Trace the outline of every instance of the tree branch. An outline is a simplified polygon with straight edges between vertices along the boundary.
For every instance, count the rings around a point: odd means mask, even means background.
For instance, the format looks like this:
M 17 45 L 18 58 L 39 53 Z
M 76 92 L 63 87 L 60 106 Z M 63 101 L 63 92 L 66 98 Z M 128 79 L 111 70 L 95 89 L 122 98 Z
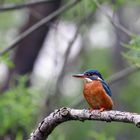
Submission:
M 106 16 L 112 24 L 113 25 L 117 28 L 119 29 L 125 33 L 129 36 L 131 37 L 135 37 L 137 35 L 133 33 L 129 30 L 120 24 L 114 21 L 114 19 L 103 10 L 99 2 L 97 1 L 99 0 L 92 0 L 93 2 L 99 9 L 102 13 L 102 14 Z
M 0 8 L 0 12 L 3 12 L 12 10 L 16 10 L 28 7 L 37 5 L 42 4 L 54 2 L 54 0 L 40 0 L 38 1 L 34 1 L 28 2 L 21 4 L 9 5 L 1 6 Z
M 140 67 L 138 67 L 134 65 L 129 67 L 128 67 L 116 73 L 110 77 L 108 78 L 106 82 L 109 84 L 107 85 L 111 85 L 121 80 L 122 79 L 123 79 L 128 76 L 134 73 L 134 72 L 138 72 L 136 71 L 140 70 Z
M 82 0 L 74 0 L 72 1 L 71 1 L 60 8 L 48 16 L 44 18 L 32 26 L 27 30 L 25 31 L 17 37 L 13 43 L 4 50 L 1 52 L 0 51 L 0 56 L 1 56 L 6 53 L 8 52 L 17 46 L 24 38 L 28 37 L 31 33 L 35 31 L 40 27 L 48 22 L 57 16 L 61 14 L 77 4 Z
M 89 120 L 103 121 L 108 122 L 113 122 L 111 121 L 118 122 L 127 123 L 131 123 L 135 124 L 139 129 L 140 127 L 140 114 L 133 113 L 127 112 L 115 111 L 115 110 L 99 112 L 98 110 L 94 110 L 91 114 L 88 110 L 80 110 L 68 108 L 63 108 L 59 109 L 55 111 L 52 113 L 41 122 L 37 128 L 31 135 L 29 140 L 43 140 L 47 138 L 49 136 L 56 126 L 64 122 L 74 120 L 82 121 Z

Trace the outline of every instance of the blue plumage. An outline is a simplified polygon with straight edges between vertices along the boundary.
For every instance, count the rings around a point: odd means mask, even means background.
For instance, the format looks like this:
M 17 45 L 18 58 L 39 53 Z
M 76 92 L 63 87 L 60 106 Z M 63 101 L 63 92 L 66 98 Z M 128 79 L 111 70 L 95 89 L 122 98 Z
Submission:
M 102 76 L 98 71 L 99 70 L 89 70 L 85 72 L 84 71 L 84 75 L 91 76 L 96 75 L 102 79 L 103 80 L 104 80 Z
M 111 91 L 107 84 L 106 85 L 105 81 L 101 81 L 103 87 L 108 95 L 111 97 L 112 95 Z
M 111 97 L 112 95 L 111 91 L 107 84 L 106 84 L 104 80 L 101 79 L 100 81 L 107 94 Z M 97 80 L 99 79 L 95 76 L 89 76 L 91 77 L 87 77 L 90 78 L 92 80 Z
M 103 87 L 107 94 L 111 97 L 112 94 L 110 89 L 106 83 L 105 82 L 101 74 L 96 70 L 89 70 L 85 72 L 81 75 L 81 74 L 77 76 L 76 74 L 76 77 L 80 77 L 81 76 L 86 77 L 92 80 L 100 80 L 101 83 Z M 99 76 L 100 79 L 98 79 Z
M 86 99 L 91 108 L 90 112 L 94 110 L 92 109 L 99 109 L 99 112 L 101 112 L 105 110 L 111 110 L 113 106 L 113 102 L 111 98 L 110 99 L 111 95 L 111 91 L 107 84 L 105 82 L 101 74 L 96 70 L 89 70 L 81 74 L 78 74 L 72 75 L 77 78 L 81 78 L 85 79 L 84 86 L 84 93 L 83 91 L 84 96 Z

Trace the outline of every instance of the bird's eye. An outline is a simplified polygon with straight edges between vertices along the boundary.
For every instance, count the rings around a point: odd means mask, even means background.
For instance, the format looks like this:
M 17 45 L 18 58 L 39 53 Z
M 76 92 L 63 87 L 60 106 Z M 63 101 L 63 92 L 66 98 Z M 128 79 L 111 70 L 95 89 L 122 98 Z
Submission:
M 92 74 L 90 73 L 88 73 L 87 76 L 92 76 Z

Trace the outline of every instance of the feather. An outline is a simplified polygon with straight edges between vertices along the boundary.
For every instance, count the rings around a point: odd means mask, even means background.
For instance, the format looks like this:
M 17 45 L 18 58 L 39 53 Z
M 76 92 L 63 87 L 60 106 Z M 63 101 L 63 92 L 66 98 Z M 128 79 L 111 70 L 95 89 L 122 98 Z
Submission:
M 108 95 L 111 97 L 112 95 L 111 91 L 107 84 L 102 80 L 101 82 L 103 87 Z

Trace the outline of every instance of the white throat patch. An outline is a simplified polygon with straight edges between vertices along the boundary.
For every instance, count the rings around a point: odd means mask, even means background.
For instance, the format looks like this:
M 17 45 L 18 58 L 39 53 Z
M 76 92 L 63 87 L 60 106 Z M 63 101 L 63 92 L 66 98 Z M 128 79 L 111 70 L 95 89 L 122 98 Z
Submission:
M 94 81 L 89 78 L 84 78 L 85 80 L 85 82 L 90 83 L 91 83 L 92 81 Z M 99 77 L 97 77 L 97 80 L 102 81 L 104 81 Z
M 96 78 L 101 81 L 103 81 L 100 77 Z
M 93 81 L 89 78 L 85 78 L 85 80 L 88 84 L 89 83 Z

